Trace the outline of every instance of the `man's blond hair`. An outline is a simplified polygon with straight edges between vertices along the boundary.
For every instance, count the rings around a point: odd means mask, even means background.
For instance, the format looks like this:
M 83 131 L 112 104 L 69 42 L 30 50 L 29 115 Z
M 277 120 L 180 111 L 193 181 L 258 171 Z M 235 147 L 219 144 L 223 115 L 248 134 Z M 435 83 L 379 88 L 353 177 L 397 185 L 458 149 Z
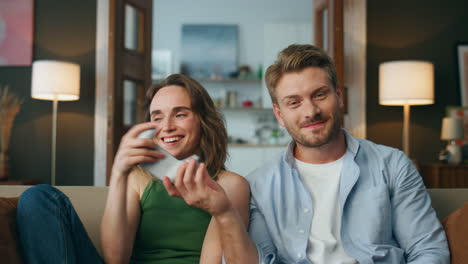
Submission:
M 336 91 L 337 83 L 337 77 L 335 65 L 330 57 L 321 49 L 315 46 L 308 44 L 298 45 L 300 44 L 292 44 L 280 52 L 277 59 L 266 71 L 265 78 L 267 87 L 273 104 L 277 104 L 277 100 L 275 90 L 280 80 L 285 73 L 295 72 L 299 72 L 309 67 L 318 67 L 322 69 L 326 72 L 333 87 Z

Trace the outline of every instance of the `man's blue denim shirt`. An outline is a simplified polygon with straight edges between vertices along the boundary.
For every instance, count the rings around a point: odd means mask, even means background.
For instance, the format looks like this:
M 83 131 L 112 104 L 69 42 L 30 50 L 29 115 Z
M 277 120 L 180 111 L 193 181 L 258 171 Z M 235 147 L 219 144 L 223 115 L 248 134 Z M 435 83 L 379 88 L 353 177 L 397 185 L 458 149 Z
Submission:
M 419 263 L 424 264 L 433 263 L 448 264 L 450 258 L 445 233 L 431 205 L 430 197 L 426 191 L 423 181 L 413 164 L 404 153 L 396 149 L 376 144 L 366 140 L 356 139 L 343 130 L 346 135 L 346 139 L 348 155 L 345 155 L 341 174 L 339 190 L 339 205 L 342 218 L 341 231 L 341 240 L 346 253 L 361 263 Z M 314 209 L 309 192 L 304 185 L 294 164 L 293 149 L 293 142 L 282 154 L 247 176 L 251 190 L 251 209 L 249 233 L 257 247 L 259 255 L 259 263 L 308 263 L 306 252 Z

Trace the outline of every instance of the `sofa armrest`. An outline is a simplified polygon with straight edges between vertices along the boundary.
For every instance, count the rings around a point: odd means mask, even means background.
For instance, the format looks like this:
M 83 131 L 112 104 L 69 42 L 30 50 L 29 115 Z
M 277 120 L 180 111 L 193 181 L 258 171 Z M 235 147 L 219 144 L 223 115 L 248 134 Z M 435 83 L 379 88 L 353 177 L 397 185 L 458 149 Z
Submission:
M 58 186 L 56 187 L 66 194 L 70 199 L 88 234 L 94 245 L 101 255 L 100 238 L 100 223 L 104 211 L 106 199 L 107 197 L 108 187 L 82 186 Z M 32 186 L 0 186 L 0 197 L 17 197 L 28 188 Z

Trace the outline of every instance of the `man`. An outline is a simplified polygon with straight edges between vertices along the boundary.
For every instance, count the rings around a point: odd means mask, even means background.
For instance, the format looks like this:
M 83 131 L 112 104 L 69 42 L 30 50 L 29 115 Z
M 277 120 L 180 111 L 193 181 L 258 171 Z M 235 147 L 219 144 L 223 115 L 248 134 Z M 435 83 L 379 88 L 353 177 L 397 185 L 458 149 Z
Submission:
M 432 263 L 449 263 L 449 253 L 445 234 L 435 214 L 421 178 L 411 161 L 399 150 L 354 138 L 341 127 L 342 92 L 337 89 L 336 71 L 332 61 L 323 51 L 311 45 L 291 45 L 280 53 L 277 61 L 267 69 L 265 78 L 272 101 L 274 113 L 280 125 L 286 127 L 293 140 L 283 153 L 247 177 L 251 190 L 251 211 L 249 227 L 250 241 L 245 233 L 238 215 L 223 195 L 212 188 L 203 189 L 209 194 L 204 197 L 191 195 L 192 204 L 199 205 L 210 212 L 219 225 L 222 243 L 232 243 L 224 253 L 228 263 Z

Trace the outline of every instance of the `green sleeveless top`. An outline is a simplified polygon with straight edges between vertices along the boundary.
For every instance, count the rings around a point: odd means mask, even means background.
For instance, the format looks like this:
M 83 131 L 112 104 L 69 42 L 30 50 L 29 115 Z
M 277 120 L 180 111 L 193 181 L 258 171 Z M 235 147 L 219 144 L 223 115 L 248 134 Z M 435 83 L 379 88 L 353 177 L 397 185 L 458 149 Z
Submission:
M 203 241 L 211 218 L 210 214 L 198 208 L 187 205 L 183 199 L 169 196 L 165 188 L 160 181 L 152 180 L 146 187 L 140 202 L 141 212 L 140 221 L 134 244 L 130 263 L 138 264 L 188 264 L 199 263 Z

